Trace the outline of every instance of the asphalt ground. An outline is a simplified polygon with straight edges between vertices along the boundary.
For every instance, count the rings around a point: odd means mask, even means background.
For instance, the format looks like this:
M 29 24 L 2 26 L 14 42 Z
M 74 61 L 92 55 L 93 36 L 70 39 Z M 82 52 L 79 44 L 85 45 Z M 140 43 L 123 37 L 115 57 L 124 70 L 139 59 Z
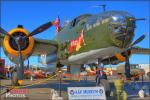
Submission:
M 7 97 L 6 99 L 6 93 L 5 93 L 7 89 L 10 89 L 11 83 L 11 81 L 9 80 L 1 80 L 1 85 L 5 85 L 6 87 L 1 86 L 1 100 L 51 100 L 52 96 L 52 92 L 51 90 L 53 89 L 57 91 L 59 95 L 60 91 L 59 93 L 59 80 L 55 79 L 47 80 L 46 81 L 43 79 L 40 79 L 36 80 L 32 80 L 34 81 L 26 80 L 24 82 L 23 87 L 20 88 L 23 89 L 27 89 L 29 93 L 25 94 L 25 98 L 17 98 L 19 97 L 15 98 L 13 97 L 9 98 Z M 63 79 L 61 87 L 61 96 L 65 99 L 63 100 L 68 100 L 67 91 L 67 87 L 86 87 L 95 86 L 95 82 L 94 78 L 95 80 L 94 76 L 93 78 L 86 80 L 88 81 L 84 80 L 81 80 L 80 82 L 76 80 L 77 81 L 71 81 L 68 79 Z M 150 100 L 150 96 L 148 96 L 144 98 L 140 98 L 136 95 L 129 95 L 128 98 L 128 100 Z M 115 100 L 114 96 L 110 96 L 112 97 L 107 98 L 107 100 Z M 113 85 L 113 81 L 110 81 L 110 84 Z

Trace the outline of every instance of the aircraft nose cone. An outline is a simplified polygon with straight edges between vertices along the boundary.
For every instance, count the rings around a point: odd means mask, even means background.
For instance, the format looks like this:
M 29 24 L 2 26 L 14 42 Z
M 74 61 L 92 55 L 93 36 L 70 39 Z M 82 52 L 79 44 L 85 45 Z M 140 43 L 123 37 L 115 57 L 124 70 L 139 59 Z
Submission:
M 115 40 L 119 42 L 118 46 L 121 47 L 127 47 L 132 41 L 134 34 L 134 28 L 125 26 L 120 26 L 118 29 L 114 30 L 114 36 Z
M 113 30 L 111 32 L 112 40 L 116 46 L 123 48 L 127 47 L 132 41 L 134 34 L 135 24 L 135 20 L 131 20 L 131 19 L 135 19 L 134 16 L 133 16 L 130 14 L 126 12 L 119 12 L 112 14 L 111 19 L 111 21 L 109 25 L 110 25 L 109 29 Z

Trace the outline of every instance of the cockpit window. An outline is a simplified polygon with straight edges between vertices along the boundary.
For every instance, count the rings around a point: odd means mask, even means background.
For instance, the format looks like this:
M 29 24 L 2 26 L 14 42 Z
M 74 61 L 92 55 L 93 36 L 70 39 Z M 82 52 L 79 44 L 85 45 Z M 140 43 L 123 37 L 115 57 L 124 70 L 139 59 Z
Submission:
M 103 12 L 105 13 L 100 13 L 93 16 L 88 19 L 86 23 L 87 23 L 86 27 L 87 27 L 96 23 L 100 23 L 104 20 L 110 17 L 112 15 L 108 12 Z
M 72 25 L 73 27 L 79 23 L 79 20 L 75 18 L 72 22 Z
M 71 23 L 71 26 L 74 27 L 82 20 L 86 19 L 88 17 L 92 15 L 90 14 L 85 14 L 80 16 L 79 16 L 74 19 Z
M 130 14 L 126 12 L 112 12 L 111 16 L 112 22 L 113 23 L 118 23 L 116 24 L 120 23 L 125 24 L 126 18 L 128 17 L 129 18 L 133 17 L 132 18 L 134 17 Z

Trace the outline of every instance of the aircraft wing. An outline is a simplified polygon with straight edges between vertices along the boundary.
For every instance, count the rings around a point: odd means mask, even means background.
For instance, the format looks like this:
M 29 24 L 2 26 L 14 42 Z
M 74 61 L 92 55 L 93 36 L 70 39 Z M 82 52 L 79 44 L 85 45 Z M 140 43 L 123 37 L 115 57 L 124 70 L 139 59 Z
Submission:
M 57 41 L 50 40 L 40 39 L 35 38 L 34 41 L 35 39 L 35 45 L 33 49 L 32 55 L 49 54 L 52 53 L 57 52 L 58 45 Z M 0 34 L 0 48 L 2 45 L 4 36 Z
M 150 54 L 150 49 L 148 48 L 144 48 L 136 47 L 132 47 L 131 50 L 132 54 Z
M 58 45 L 57 41 L 52 40 L 38 39 L 36 37 L 35 42 L 35 46 L 34 46 L 32 55 L 38 55 L 45 54 L 49 54 L 57 52 Z

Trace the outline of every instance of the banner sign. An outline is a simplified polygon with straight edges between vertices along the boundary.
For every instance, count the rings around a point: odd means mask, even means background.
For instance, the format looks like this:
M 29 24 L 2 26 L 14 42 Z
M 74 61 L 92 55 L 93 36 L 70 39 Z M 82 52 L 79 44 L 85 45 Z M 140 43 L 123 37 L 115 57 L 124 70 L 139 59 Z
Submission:
M 106 97 L 104 87 L 68 87 L 68 96 L 69 100 L 78 100 L 76 99 L 88 100 L 86 99 L 91 100 L 95 99 L 98 100 L 106 100 Z

